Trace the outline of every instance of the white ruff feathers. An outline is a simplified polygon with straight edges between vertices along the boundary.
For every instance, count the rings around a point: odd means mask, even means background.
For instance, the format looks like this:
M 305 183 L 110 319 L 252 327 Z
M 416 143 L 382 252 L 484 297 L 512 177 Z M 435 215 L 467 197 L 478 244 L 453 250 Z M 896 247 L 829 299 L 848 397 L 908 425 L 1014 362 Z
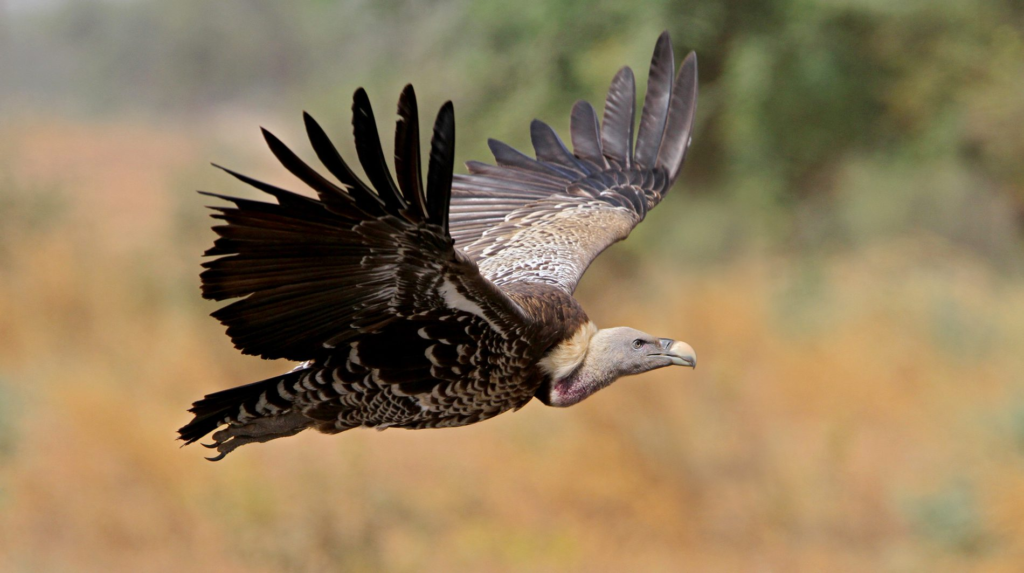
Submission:
M 569 338 L 562 342 L 541 359 L 538 364 L 545 373 L 551 376 L 553 380 L 559 380 L 571 374 L 584 360 L 591 340 L 598 330 L 595 324 L 591 321 L 582 326 Z

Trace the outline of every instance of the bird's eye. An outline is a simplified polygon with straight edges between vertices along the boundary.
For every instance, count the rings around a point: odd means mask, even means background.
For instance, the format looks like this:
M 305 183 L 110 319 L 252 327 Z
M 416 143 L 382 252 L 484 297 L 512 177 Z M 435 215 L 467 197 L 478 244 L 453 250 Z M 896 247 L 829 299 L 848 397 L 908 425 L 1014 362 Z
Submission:
M 645 344 L 645 342 L 641 339 L 635 339 L 632 344 L 633 348 L 636 349 L 641 349 Z

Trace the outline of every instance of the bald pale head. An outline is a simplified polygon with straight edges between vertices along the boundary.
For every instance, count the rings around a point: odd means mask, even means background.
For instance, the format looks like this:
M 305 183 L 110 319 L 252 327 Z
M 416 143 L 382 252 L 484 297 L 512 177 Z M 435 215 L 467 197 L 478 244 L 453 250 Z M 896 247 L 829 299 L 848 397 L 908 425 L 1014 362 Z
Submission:
M 589 356 L 596 351 L 595 358 L 602 363 L 602 367 L 611 371 L 618 377 L 636 374 L 671 365 L 681 365 L 696 367 L 696 356 L 692 348 L 686 343 L 663 338 L 658 338 L 630 327 L 616 327 L 598 331 L 591 341 Z
M 538 397 L 548 405 L 562 407 L 575 404 L 621 377 L 637 374 L 672 365 L 696 367 L 696 356 L 694 350 L 686 343 L 664 338 L 658 338 L 630 327 L 616 327 L 599 330 L 590 338 L 586 353 L 579 366 L 563 377 L 553 377 L 538 393 Z

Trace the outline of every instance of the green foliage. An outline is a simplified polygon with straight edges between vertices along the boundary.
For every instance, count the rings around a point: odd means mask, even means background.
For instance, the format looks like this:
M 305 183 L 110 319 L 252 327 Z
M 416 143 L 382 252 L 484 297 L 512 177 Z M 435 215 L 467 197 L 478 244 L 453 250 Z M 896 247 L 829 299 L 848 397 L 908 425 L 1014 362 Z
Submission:
M 929 231 L 989 254 L 1016 245 L 1024 187 L 1024 19 L 1024 8 L 1009 0 L 884 2 L 880 0 L 729 0 L 721 3 L 692 0 L 611 1 L 395 0 L 381 2 L 163 1 L 141 0 L 130 2 L 66 2 L 32 13 L 10 13 L 6 44 L 8 80 L 0 88 L 0 102 L 56 105 L 86 113 L 121 114 L 128 110 L 175 115 L 233 106 L 313 110 L 341 133 L 347 132 L 346 93 L 365 84 L 380 109 L 387 109 L 402 83 L 411 81 L 419 87 L 425 113 L 446 98 L 456 98 L 460 159 L 487 158 L 485 139 L 492 136 L 528 148 L 528 120 L 539 116 L 565 134 L 570 103 L 581 96 L 597 103 L 616 68 L 627 63 L 636 69 L 642 87 L 653 39 L 665 27 L 673 33 L 679 58 L 692 48 L 699 53 L 702 96 L 693 147 L 682 185 L 714 197 L 720 208 L 741 213 L 748 234 L 767 235 L 782 246 L 799 246 L 828 229 L 839 243 L 858 242 L 862 233 L 919 231 L 923 215 Z M 1002 209 L 962 222 L 959 210 L 979 198 Z M 836 229 L 800 215 L 846 208 Z M 928 198 L 941 217 L 922 213 L 914 203 Z M 979 238 L 977 228 L 1000 228 L 994 240 Z M 736 240 L 716 238 L 709 254 Z
M 14 454 L 17 440 L 16 423 L 16 412 L 21 405 L 14 391 L 14 387 L 10 383 L 10 378 L 0 373 L 0 467 L 4 460 Z M 0 482 L 0 506 L 4 503 L 2 482 Z
M 989 548 L 992 539 L 985 530 L 975 494 L 969 485 L 955 483 L 931 495 L 919 499 L 909 505 L 907 511 L 912 525 L 918 534 L 931 541 L 944 550 L 968 555 L 982 552 Z

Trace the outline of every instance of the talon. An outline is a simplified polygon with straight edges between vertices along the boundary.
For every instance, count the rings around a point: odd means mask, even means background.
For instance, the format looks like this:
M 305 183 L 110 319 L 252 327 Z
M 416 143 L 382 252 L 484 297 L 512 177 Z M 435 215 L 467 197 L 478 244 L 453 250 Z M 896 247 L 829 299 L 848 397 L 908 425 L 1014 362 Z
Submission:
M 221 460 L 226 456 L 228 452 L 222 452 L 217 456 L 204 458 L 212 462 L 220 461 Z
M 208 444 L 204 443 L 200 443 L 198 444 L 202 446 L 211 449 L 218 447 L 219 443 L 215 442 L 215 443 Z

